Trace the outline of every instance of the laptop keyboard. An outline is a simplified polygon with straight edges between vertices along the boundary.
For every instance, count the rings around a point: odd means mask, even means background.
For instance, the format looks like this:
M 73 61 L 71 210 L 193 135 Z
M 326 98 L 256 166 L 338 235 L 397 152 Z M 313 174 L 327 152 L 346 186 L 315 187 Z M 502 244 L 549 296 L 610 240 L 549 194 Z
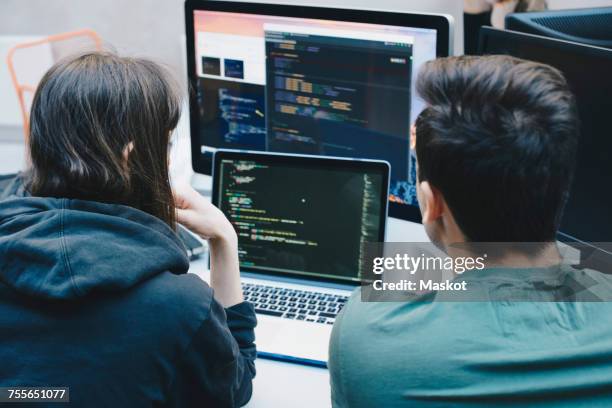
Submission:
M 344 296 L 318 292 L 276 287 L 258 284 L 244 283 L 242 285 L 245 300 L 249 302 L 254 306 L 256 313 L 296 320 L 300 320 L 314 322 L 324 324 L 333 324 L 337 315 L 348 299 L 348 296 Z

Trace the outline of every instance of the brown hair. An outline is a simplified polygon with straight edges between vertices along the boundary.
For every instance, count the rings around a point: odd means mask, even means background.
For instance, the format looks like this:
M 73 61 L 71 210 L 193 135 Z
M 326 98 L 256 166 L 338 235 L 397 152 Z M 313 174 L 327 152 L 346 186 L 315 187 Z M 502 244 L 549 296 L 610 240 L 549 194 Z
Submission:
M 177 125 L 180 116 L 181 98 L 176 86 L 163 68 L 148 60 L 122 57 L 109 53 L 89 53 L 57 63 L 43 77 L 36 91 L 31 110 L 29 138 L 28 142 L 31 159 L 26 185 L 32 195 L 81 199 L 132 206 L 159 218 L 174 228 L 175 222 L 175 207 L 169 180 L 168 151 L 170 133 Z

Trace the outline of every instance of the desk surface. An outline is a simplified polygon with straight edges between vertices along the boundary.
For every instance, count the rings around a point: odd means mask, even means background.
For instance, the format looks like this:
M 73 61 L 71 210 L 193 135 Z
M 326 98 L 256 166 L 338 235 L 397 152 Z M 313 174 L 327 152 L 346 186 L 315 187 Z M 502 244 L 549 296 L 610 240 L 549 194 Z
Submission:
M 329 375 L 327 369 L 287 363 L 259 358 L 256 363 L 257 372 L 253 386 L 254 391 L 252 398 L 247 407 L 294 407 L 298 408 L 325 407 L 331 406 L 330 395 Z M 206 281 L 210 280 L 206 261 L 202 259 L 191 263 L 189 272 L 196 274 Z
M 257 375 L 254 381 L 254 392 L 248 407 L 294 407 L 298 408 L 325 407 L 331 406 L 328 370 L 320 368 L 299 365 L 263 359 L 259 359 L 256 364 L 257 370 Z M 422 227 L 423 226 L 391 218 L 388 223 L 387 241 L 396 242 L 408 241 L 417 242 L 427 242 L 427 237 Z M 12 142 L 0 142 L 0 174 L 16 172 L 24 167 L 24 144 Z M 190 272 L 195 273 L 207 280 L 207 265 L 203 260 L 192 262 Z M 198 178 L 198 184 L 211 182 L 208 177 Z

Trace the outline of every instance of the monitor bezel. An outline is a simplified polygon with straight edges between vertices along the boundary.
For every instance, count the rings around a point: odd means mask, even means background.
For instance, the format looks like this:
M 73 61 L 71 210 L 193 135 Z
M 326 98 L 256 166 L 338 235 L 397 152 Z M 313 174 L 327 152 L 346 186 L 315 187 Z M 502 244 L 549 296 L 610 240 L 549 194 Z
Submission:
M 563 51 L 570 51 L 574 53 L 581 53 L 586 56 L 591 56 L 601 58 L 606 58 L 612 61 L 612 50 L 588 44 L 579 43 L 571 41 L 534 34 L 508 30 L 504 30 L 491 27 L 482 27 L 480 31 L 479 38 L 478 55 L 496 55 L 487 51 L 488 45 L 488 41 L 492 38 L 500 38 L 518 43 L 526 40 L 537 45 L 543 45 Z M 557 241 L 576 247 L 584 247 L 589 246 L 609 254 L 609 252 L 599 247 L 593 243 L 587 242 L 578 237 L 572 235 L 565 232 L 560 229 L 556 235 Z
M 492 55 L 485 52 L 489 38 L 504 38 L 514 40 L 518 42 L 522 41 L 526 39 L 535 44 L 544 44 L 558 49 L 561 51 L 570 50 L 574 51 L 578 50 L 585 55 L 590 56 L 594 56 L 604 58 L 612 58 L 612 50 L 597 46 L 575 42 L 557 38 L 548 37 L 540 35 L 490 27 L 484 26 L 480 28 L 478 51 L 478 55 Z
M 342 21 L 428 29 L 435 29 L 437 32 L 436 57 L 445 57 L 449 55 L 452 34 L 451 29 L 453 24 L 452 17 L 443 14 L 411 13 L 314 6 L 303 6 L 210 0 L 185 0 L 185 9 L 186 43 L 187 51 L 187 76 L 188 80 L 192 166 L 196 173 L 210 175 L 212 170 L 212 155 L 202 155 L 198 133 L 199 121 L 194 91 L 197 80 L 195 54 L 194 10 L 228 12 L 286 17 L 305 18 Z M 391 202 L 389 206 L 389 216 L 414 222 L 421 223 L 421 213 L 417 206 Z
M 222 160 L 239 160 L 264 162 L 273 165 L 302 165 L 314 168 L 324 168 L 355 171 L 365 173 L 380 173 L 383 177 L 380 201 L 382 209 L 377 242 L 385 242 L 386 226 L 389 208 L 388 198 L 390 182 L 390 165 L 387 161 L 363 159 L 354 159 L 339 157 L 292 154 L 240 150 L 220 149 L 213 153 L 212 188 L 211 198 L 214 205 L 219 207 L 220 201 L 219 193 L 220 189 L 220 167 Z M 304 280 L 326 282 L 357 286 L 361 282 L 329 277 L 312 276 L 304 274 L 285 272 L 263 271 L 257 268 L 241 267 L 241 271 L 255 274 L 279 276 Z

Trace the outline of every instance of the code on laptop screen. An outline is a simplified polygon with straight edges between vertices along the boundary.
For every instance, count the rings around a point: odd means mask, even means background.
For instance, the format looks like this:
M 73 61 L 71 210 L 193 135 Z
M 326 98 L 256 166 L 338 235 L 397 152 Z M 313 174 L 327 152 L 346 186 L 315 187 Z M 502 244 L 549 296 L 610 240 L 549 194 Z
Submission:
M 375 172 L 370 174 L 351 169 L 330 169 L 318 166 L 281 165 L 249 160 L 235 160 L 223 159 L 220 164 L 219 206 L 234 226 L 238 234 L 240 264 L 243 269 L 261 270 L 300 275 L 320 276 L 353 281 L 357 281 L 362 259 L 362 243 L 379 241 L 381 218 L 385 216 L 381 196 L 386 189 L 383 175 Z

